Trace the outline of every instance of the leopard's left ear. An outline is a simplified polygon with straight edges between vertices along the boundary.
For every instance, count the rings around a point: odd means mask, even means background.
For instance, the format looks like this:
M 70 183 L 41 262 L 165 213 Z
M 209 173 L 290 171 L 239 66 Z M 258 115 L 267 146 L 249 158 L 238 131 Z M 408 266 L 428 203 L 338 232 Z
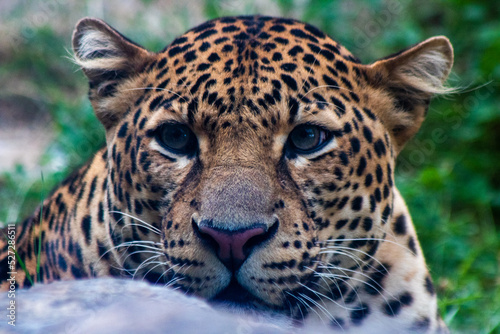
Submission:
M 107 130 L 115 125 L 125 111 L 123 107 L 128 103 L 127 98 L 134 94 L 130 93 L 126 96 L 120 96 L 117 91 L 118 86 L 131 81 L 144 67 L 146 63 L 152 59 L 153 54 L 128 39 L 103 21 L 95 18 L 84 18 L 78 22 L 74 30 L 72 42 L 75 56 L 75 61 L 83 70 L 89 81 L 90 90 L 89 96 L 97 116 Z
M 401 150 L 404 145 L 418 130 L 425 117 L 431 97 L 436 94 L 450 93 L 452 89 L 446 88 L 444 84 L 451 70 L 453 62 L 453 47 L 447 38 L 443 36 L 436 36 L 428 39 L 408 49 L 377 61 L 371 65 L 367 66 L 367 75 L 372 86 L 386 90 L 394 101 L 392 107 L 384 108 L 379 116 L 395 140 L 397 153 Z

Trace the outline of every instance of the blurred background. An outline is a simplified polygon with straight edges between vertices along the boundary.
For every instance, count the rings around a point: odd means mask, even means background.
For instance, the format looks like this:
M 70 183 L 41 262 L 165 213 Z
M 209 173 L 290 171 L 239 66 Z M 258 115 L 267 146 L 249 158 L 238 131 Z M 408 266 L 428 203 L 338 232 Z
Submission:
M 440 298 L 439 306 L 444 319 L 455 333 L 500 333 L 500 7 L 493 1 L 443 0 L 429 2 L 404 0 L 358 1 L 305 0 L 203 0 L 161 0 L 47 0 L 43 1 L 0 0 L 0 221 L 7 222 L 17 221 L 32 213 L 43 197 L 72 170 L 84 163 L 104 142 L 104 130 L 95 117 L 86 96 L 87 83 L 83 75 L 70 60 L 72 30 L 78 19 L 87 16 L 102 18 L 130 38 L 151 50 L 158 51 L 186 30 L 208 19 L 226 15 L 259 14 L 293 17 L 317 26 L 345 46 L 366 64 L 435 35 L 447 35 L 455 47 L 455 65 L 449 84 L 461 88 L 459 94 L 433 99 L 427 120 L 418 135 L 408 145 L 399 158 L 396 173 L 397 184 L 409 206 Z

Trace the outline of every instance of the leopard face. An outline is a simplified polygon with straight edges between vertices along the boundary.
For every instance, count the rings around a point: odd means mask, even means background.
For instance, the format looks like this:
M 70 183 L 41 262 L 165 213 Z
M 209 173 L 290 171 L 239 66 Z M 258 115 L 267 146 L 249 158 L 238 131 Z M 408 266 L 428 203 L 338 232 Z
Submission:
M 109 232 L 114 257 L 124 268 L 141 273 L 153 282 L 163 282 L 211 301 L 273 311 L 297 317 L 308 312 L 304 305 L 354 298 L 360 286 L 373 295 L 384 288 L 376 278 L 391 266 L 379 260 L 380 248 L 389 234 L 394 234 L 392 221 L 399 204 L 393 177 L 396 157 L 406 141 L 417 131 L 424 117 L 431 94 L 439 91 L 451 65 L 451 50 L 445 38 L 435 38 L 370 65 L 363 65 L 341 45 L 313 26 L 289 19 L 262 17 L 235 17 L 210 21 L 185 33 L 160 52 L 152 53 L 131 42 L 101 21 L 86 18 L 78 24 L 74 37 L 76 59 L 90 80 L 90 97 L 97 115 L 107 130 L 107 149 L 103 158 L 107 163 L 106 199 L 101 210 L 110 216 Z M 141 252 L 141 245 L 133 241 L 150 242 L 152 253 Z

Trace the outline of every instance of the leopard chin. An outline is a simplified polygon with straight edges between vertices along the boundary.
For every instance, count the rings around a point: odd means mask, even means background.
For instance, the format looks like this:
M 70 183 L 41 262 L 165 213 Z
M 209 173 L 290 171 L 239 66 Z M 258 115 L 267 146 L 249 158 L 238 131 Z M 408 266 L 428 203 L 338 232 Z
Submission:
M 233 278 L 227 287 L 225 288 L 215 296 L 208 301 L 212 302 L 212 303 L 225 306 L 229 308 L 236 308 L 246 310 L 255 310 L 259 309 L 259 299 L 253 295 L 245 288 L 235 279 Z

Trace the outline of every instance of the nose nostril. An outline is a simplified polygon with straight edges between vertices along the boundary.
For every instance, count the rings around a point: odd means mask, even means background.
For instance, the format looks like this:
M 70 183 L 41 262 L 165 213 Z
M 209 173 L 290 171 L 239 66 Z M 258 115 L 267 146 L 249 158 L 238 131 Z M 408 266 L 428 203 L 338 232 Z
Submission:
M 279 223 L 278 219 L 276 219 L 274 224 L 263 233 L 259 235 L 256 235 L 248 239 L 248 240 L 243 246 L 243 252 L 249 254 L 254 247 L 266 241 L 271 239 L 276 233 L 278 229 Z
M 227 230 L 213 227 L 211 221 L 202 221 L 199 225 L 193 220 L 192 224 L 195 234 L 214 250 L 218 257 L 224 264 L 227 267 L 232 270 L 237 270 L 246 259 L 254 247 L 272 238 L 276 233 L 279 224 L 277 220 L 267 231 L 265 224 L 255 224 L 247 228 L 235 230 Z
M 217 244 L 217 254 L 220 260 L 224 262 L 230 262 L 235 260 L 240 264 L 247 258 L 248 253 L 244 252 L 244 247 L 251 238 L 264 234 L 266 232 L 264 227 L 255 227 L 248 229 L 242 229 L 234 231 L 226 230 L 205 226 L 200 226 L 199 230 L 203 234 L 205 234 L 212 238 Z
M 200 228 L 197 223 L 193 220 L 192 224 L 193 232 L 194 230 L 196 236 L 199 238 L 211 248 L 215 250 L 217 254 L 219 251 L 219 245 L 215 239 L 209 234 L 205 233 L 200 230 Z

